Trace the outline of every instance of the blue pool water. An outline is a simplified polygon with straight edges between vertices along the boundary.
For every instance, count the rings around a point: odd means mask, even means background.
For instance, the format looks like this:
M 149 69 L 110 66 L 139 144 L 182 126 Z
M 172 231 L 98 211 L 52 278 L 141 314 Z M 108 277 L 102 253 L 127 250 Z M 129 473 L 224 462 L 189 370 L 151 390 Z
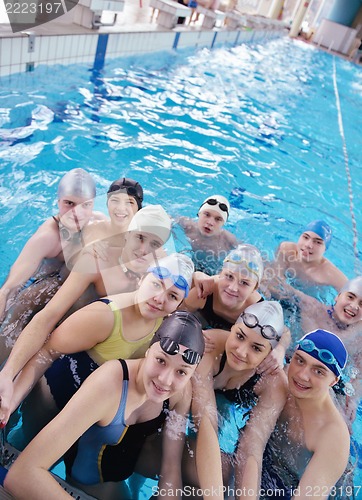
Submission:
M 334 238 L 327 255 L 349 277 L 362 272 L 360 235 L 362 223 L 362 205 L 358 201 L 362 185 L 360 157 L 360 132 L 362 128 L 362 68 L 299 42 L 276 40 L 266 45 L 244 45 L 234 48 L 167 53 L 120 59 L 106 65 L 103 72 L 98 73 L 83 65 L 39 67 L 33 72 L 0 79 L 0 204 L 1 254 L 0 280 L 4 279 L 12 262 L 28 238 L 46 217 L 56 212 L 55 196 L 58 179 L 70 168 L 83 167 L 95 176 L 98 188 L 97 209 L 105 210 L 105 192 L 111 181 L 121 176 L 134 177 L 145 187 L 145 203 L 161 203 L 172 216 L 185 215 L 194 217 L 200 204 L 207 195 L 219 193 L 229 197 L 232 207 L 228 228 L 242 240 L 255 244 L 270 258 L 280 241 L 295 239 L 305 223 L 318 218 L 326 219 L 334 229 Z M 353 431 L 357 448 L 362 452 L 362 407 Z M 362 461 L 355 476 L 355 484 L 362 484 Z

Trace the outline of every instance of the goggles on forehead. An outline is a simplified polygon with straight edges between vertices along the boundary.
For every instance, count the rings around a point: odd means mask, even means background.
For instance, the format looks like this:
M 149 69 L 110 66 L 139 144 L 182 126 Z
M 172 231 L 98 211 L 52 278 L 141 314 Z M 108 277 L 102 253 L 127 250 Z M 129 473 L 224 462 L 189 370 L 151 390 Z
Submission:
M 249 261 L 249 262 L 246 260 L 241 258 L 238 253 L 232 253 L 232 254 L 225 258 L 224 263 L 231 263 L 240 266 L 244 265 L 246 268 L 248 270 L 255 275 L 258 279 L 259 281 L 259 267 L 255 262 Z
M 269 325 L 260 325 L 258 319 L 254 314 L 248 313 L 242 313 L 241 317 L 246 327 L 252 328 L 259 327 L 261 335 L 268 340 L 274 340 L 279 341 L 281 337 L 277 332 L 273 326 Z
M 211 198 L 209 199 L 200 206 L 207 204 L 211 206 L 214 206 L 218 204 L 220 209 L 228 214 L 229 214 L 228 208 L 226 204 L 218 201 L 218 200 L 214 198 Z
M 140 201 L 144 201 L 143 200 L 142 188 L 138 182 L 131 182 L 124 179 L 123 180 L 112 185 L 108 191 L 108 196 L 109 196 L 113 193 L 111 192 L 116 192 L 121 190 L 125 190 L 128 195 L 134 197 L 136 197 L 140 199 Z
M 312 340 L 308 339 L 303 339 L 298 342 L 297 346 L 307 353 L 313 352 L 314 350 L 317 351 L 319 359 L 324 363 L 336 366 L 339 376 L 342 376 L 342 371 L 340 366 L 337 361 L 332 352 L 327 349 L 319 349 Z
M 182 289 L 185 293 L 185 297 L 187 297 L 189 292 L 189 285 L 187 281 L 183 276 L 179 275 L 175 275 L 170 272 L 168 268 L 161 266 L 157 266 L 148 268 L 148 272 L 151 272 L 156 277 L 163 280 L 169 278 L 177 288 Z
M 202 358 L 200 354 L 190 349 L 187 349 L 182 352 L 180 351 L 180 347 L 178 343 L 171 339 L 167 337 L 162 337 L 159 341 L 162 350 L 167 354 L 172 355 L 181 354 L 183 360 L 188 364 L 192 365 L 199 364 Z

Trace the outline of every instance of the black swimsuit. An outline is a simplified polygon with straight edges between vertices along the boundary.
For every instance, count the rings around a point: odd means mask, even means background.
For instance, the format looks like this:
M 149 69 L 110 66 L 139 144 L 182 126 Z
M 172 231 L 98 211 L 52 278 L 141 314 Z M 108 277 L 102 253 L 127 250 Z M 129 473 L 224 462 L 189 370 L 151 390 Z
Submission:
M 221 394 L 225 396 L 229 401 L 241 406 L 254 406 L 258 400 L 258 396 L 254 393 L 254 388 L 261 376 L 258 374 L 254 374 L 244 385 L 237 389 L 215 389 L 215 393 Z M 215 379 L 223 370 L 225 366 L 227 358 L 226 356 L 226 352 L 224 352 L 221 359 L 220 364 L 219 371 L 214 376 Z

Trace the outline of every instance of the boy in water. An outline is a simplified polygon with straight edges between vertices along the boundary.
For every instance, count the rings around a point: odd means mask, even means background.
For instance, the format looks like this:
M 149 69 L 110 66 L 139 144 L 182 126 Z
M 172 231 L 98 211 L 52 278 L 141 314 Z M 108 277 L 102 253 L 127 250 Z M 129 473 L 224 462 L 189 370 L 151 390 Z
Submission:
M 99 212 L 93 212 L 93 200 L 96 194 L 96 187 L 92 176 L 80 167 L 69 171 L 61 179 L 58 186 L 58 214 L 46 220 L 29 239 L 11 268 L 9 275 L 0 290 L 0 320 L 3 319 L 0 330 L 0 362 L 5 359 L 13 342 L 34 314 L 42 309 L 60 287 L 68 275 L 70 269 L 83 246 L 83 231 L 85 227 L 96 219 L 103 220 L 107 218 Z
M 180 217 L 177 221 L 183 229 L 191 245 L 193 253 L 192 257 L 195 266 L 195 270 L 204 272 L 210 275 L 216 274 L 221 270 L 223 261 L 229 252 L 237 246 L 238 242 L 235 236 L 231 233 L 223 228 L 228 219 L 230 210 L 230 205 L 228 201 L 224 196 L 218 195 L 212 195 L 203 202 L 198 212 L 198 220 L 194 221 L 187 217 Z
M 267 437 L 263 431 L 263 423 L 250 429 L 246 428 L 237 455 L 238 460 L 235 473 L 236 489 L 249 490 L 248 498 L 309 498 L 327 498 L 333 491 L 337 482 L 342 475 L 347 465 L 350 447 L 350 438 L 347 426 L 342 416 L 337 409 L 330 394 L 330 388 L 337 383 L 347 362 L 347 351 L 339 337 L 327 331 L 318 329 L 300 339 L 288 368 L 288 397 L 274 430 L 267 443 L 262 464 L 254 458 L 261 455 L 257 452 L 264 448 Z M 268 496 L 259 495 L 259 492 L 267 492 Z M 261 475 L 261 490 L 259 488 Z
M 284 282 L 288 274 L 291 278 L 295 278 L 307 285 L 311 285 L 333 286 L 338 292 L 348 279 L 337 267 L 324 257 L 324 253 L 329 247 L 332 237 L 332 231 L 329 225 L 324 221 L 318 219 L 307 224 L 299 238 L 297 243 L 286 241 L 281 243 L 278 249 L 275 261 L 272 265 L 277 277 Z

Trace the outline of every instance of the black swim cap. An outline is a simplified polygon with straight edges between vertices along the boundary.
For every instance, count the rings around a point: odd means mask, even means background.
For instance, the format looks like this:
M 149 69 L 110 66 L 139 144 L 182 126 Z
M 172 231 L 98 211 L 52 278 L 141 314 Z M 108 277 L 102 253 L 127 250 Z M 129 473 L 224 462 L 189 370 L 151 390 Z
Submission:
M 122 178 L 112 182 L 107 192 L 107 199 L 112 195 L 110 194 L 116 193 L 120 191 L 124 191 L 130 196 L 134 197 L 138 205 L 138 209 L 142 209 L 143 193 L 143 189 L 141 185 L 136 181 L 132 179 L 128 178 Z
M 201 323 L 195 315 L 186 311 L 177 311 L 164 319 L 162 323 L 154 335 L 150 343 L 150 346 L 164 338 L 170 339 L 177 343 L 190 349 L 202 357 L 204 353 L 205 345 Z

